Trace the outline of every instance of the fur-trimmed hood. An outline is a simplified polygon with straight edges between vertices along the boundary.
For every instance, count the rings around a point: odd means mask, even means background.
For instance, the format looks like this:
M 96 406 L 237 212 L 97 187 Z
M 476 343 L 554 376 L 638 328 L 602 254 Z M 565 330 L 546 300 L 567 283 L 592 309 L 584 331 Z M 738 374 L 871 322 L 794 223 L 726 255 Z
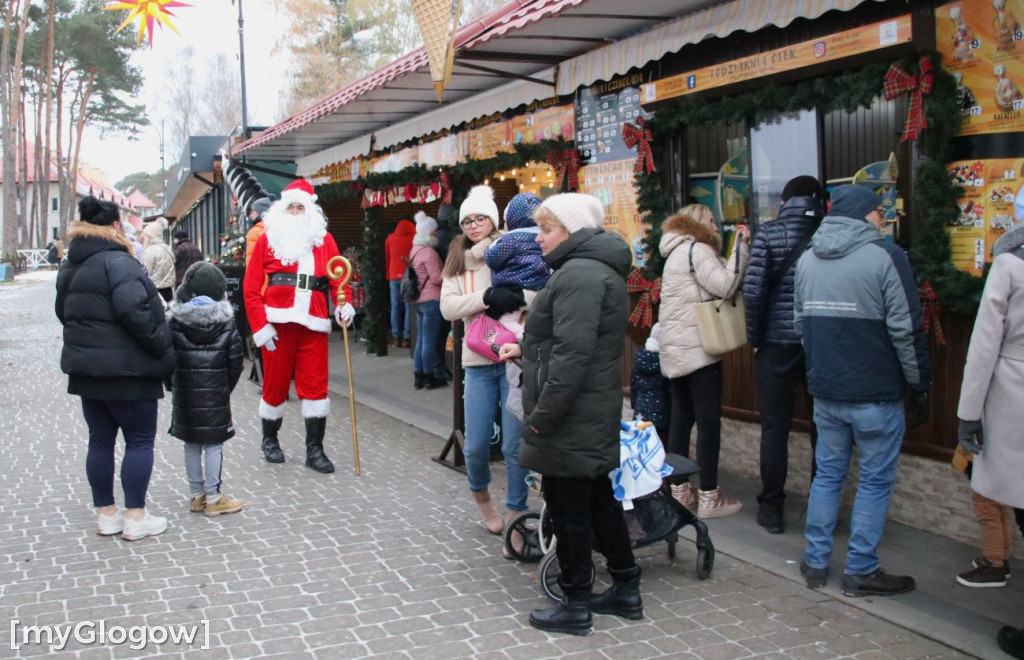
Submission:
M 221 331 L 224 324 L 234 322 L 234 311 L 230 302 L 226 300 L 207 305 L 189 304 L 174 300 L 168 306 L 168 316 L 172 329 L 183 332 L 188 339 L 194 343 L 201 344 L 210 343 L 215 340 Z
M 1012 251 L 1024 245 L 1024 224 L 1017 226 L 1006 232 L 998 239 L 993 248 L 993 257 L 996 257 L 1003 253 Z
M 112 226 L 96 225 L 80 221 L 74 221 L 68 229 L 68 260 L 73 263 L 80 263 L 90 256 L 102 251 L 115 250 L 121 250 L 131 255 L 135 254 L 131 244 L 125 235 L 118 229 Z
M 662 236 L 659 246 L 659 252 L 666 258 L 677 246 L 686 241 L 694 241 L 707 244 L 717 252 L 721 252 L 722 240 L 718 230 L 696 220 L 680 215 L 673 215 L 662 223 Z

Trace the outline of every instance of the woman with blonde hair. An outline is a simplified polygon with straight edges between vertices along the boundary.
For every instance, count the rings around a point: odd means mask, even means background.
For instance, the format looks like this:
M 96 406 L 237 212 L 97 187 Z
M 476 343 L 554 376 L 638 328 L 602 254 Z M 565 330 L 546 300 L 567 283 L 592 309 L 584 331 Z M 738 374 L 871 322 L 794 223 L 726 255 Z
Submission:
M 490 448 L 497 408 L 501 409 L 502 449 L 507 468 L 508 491 L 506 501 L 507 519 L 527 509 L 526 470 L 519 466 L 520 421 L 506 406 L 509 385 L 505 375 L 505 365 L 470 350 L 463 340 L 462 363 L 464 374 L 464 454 L 470 490 L 479 509 L 485 528 L 495 535 L 503 533 L 505 523 L 491 501 L 489 487 L 491 478 L 489 464 Z M 522 289 L 517 287 L 491 287 L 490 270 L 484 260 L 485 251 L 499 236 L 499 213 L 493 197 L 493 190 L 487 186 L 475 186 L 460 207 L 459 218 L 464 233 L 451 242 L 442 274 L 440 309 L 442 316 L 449 321 L 462 319 L 467 327 L 482 313 L 496 319 L 506 313 L 520 309 L 527 304 Z
M 670 428 L 666 451 L 690 456 L 690 437 L 693 426 L 697 425 L 697 461 L 701 466 L 699 492 L 689 483 L 673 487 L 673 496 L 688 508 L 697 508 L 698 518 L 710 518 L 730 515 L 741 511 L 742 503 L 724 496 L 717 485 L 718 459 L 720 450 L 722 373 L 721 356 L 705 353 L 697 327 L 696 306 L 701 302 L 732 295 L 739 289 L 750 253 L 742 249 L 748 239 L 747 229 L 741 225 L 737 229 L 737 242 L 728 263 L 720 256 L 722 243 L 718 228 L 710 208 L 692 203 L 664 221 L 659 249 L 666 261 L 663 274 L 659 320 L 661 324 L 661 371 L 669 381 L 672 406 Z

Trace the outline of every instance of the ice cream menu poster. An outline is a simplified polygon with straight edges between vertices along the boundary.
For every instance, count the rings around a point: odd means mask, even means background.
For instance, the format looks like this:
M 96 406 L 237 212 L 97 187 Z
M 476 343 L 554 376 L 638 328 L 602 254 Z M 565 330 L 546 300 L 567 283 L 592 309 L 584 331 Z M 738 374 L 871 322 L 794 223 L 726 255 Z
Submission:
M 1024 18 L 1024 0 L 961 0 L 943 5 L 936 9 L 936 33 L 938 50 L 942 53 L 944 66 L 952 73 L 957 83 L 957 100 L 961 114 L 960 135 L 1024 131 L 1024 34 L 1021 23 Z
M 1017 226 L 1019 222 L 1014 215 L 1014 203 L 1024 184 L 1024 158 L 959 161 L 947 165 L 950 179 L 964 188 L 964 194 L 958 202 L 960 210 L 958 217 L 947 228 L 951 239 L 952 263 L 960 270 L 981 276 L 986 263 L 992 260 L 991 250 L 996 241 L 1008 230 Z
M 627 147 L 622 139 L 622 123 L 635 123 L 637 117 L 650 117 L 641 109 L 639 85 L 644 82 L 644 75 L 639 73 L 597 83 L 578 92 L 575 101 L 576 133 L 576 146 L 583 164 L 593 164 L 621 160 L 636 156 L 636 149 Z
M 633 250 L 636 264 L 642 266 L 645 259 L 645 253 L 640 242 L 644 234 L 644 227 L 641 215 L 637 207 L 634 180 L 635 157 L 592 165 L 580 168 L 580 185 L 577 191 L 598 197 L 604 207 L 605 217 L 604 229 L 620 234 L 629 244 Z

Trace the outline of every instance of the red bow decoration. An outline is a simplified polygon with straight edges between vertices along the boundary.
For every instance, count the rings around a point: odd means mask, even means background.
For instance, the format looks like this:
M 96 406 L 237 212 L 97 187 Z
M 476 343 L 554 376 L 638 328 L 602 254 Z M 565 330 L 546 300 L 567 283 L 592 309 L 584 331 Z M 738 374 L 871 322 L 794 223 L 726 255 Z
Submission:
M 452 191 L 449 174 L 443 171 L 440 175 L 441 203 L 446 204 L 452 204 Z
M 653 323 L 653 306 L 660 302 L 661 285 L 662 281 L 660 277 L 652 281 L 648 280 L 639 269 L 634 269 L 627 278 L 626 283 L 628 294 L 642 293 L 629 319 L 629 324 L 634 327 L 650 327 Z
M 937 344 L 943 347 L 946 343 L 945 336 L 941 322 L 941 309 L 938 297 L 929 281 L 925 281 L 919 288 L 919 294 L 921 299 L 923 314 L 924 329 L 927 334 L 933 322 L 934 322 L 935 335 Z
M 920 134 L 928 126 L 924 110 L 923 95 L 930 95 L 934 81 L 931 62 L 926 56 L 922 56 L 919 65 L 919 74 L 914 77 L 901 69 L 898 64 L 893 63 L 885 75 L 884 88 L 884 97 L 890 100 L 905 92 L 910 92 L 910 102 L 901 142 L 908 140 L 916 140 Z
M 653 153 L 650 144 L 653 139 L 653 134 L 643 117 L 637 116 L 636 125 L 624 123 L 622 127 L 622 136 L 624 144 L 629 148 L 637 147 L 638 156 L 635 166 L 635 172 L 643 172 L 650 173 L 654 171 Z
M 550 149 L 547 154 L 547 162 L 555 171 L 555 179 L 559 189 L 565 179 L 566 174 L 568 174 L 568 189 L 575 191 L 578 187 L 579 153 L 574 149 L 558 150 L 560 149 Z

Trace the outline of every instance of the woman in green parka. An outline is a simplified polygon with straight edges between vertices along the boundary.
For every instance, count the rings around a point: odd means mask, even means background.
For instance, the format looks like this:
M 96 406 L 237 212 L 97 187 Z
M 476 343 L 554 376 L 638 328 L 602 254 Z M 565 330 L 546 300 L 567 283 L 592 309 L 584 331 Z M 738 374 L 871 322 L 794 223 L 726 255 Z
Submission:
M 620 465 L 619 425 L 622 405 L 621 358 L 630 307 L 624 277 L 631 265 L 631 253 L 623 238 L 600 229 L 604 217 L 601 202 L 589 195 L 569 193 L 549 197 L 534 215 L 539 228 L 537 242 L 554 273 L 535 299 L 527 318 L 522 344 L 504 344 L 500 355 L 505 359 L 522 358 L 524 416 L 519 455 L 519 464 L 542 474 L 545 503 L 552 519 L 561 574 L 559 582 L 566 598 L 555 607 L 532 611 L 529 624 L 541 630 L 580 635 L 592 633 L 592 612 L 641 620 L 643 609 L 639 591 L 640 569 L 635 563 L 620 503 L 614 497 L 609 472 Z M 595 537 L 606 558 L 614 587 L 592 598 L 592 541 Z

